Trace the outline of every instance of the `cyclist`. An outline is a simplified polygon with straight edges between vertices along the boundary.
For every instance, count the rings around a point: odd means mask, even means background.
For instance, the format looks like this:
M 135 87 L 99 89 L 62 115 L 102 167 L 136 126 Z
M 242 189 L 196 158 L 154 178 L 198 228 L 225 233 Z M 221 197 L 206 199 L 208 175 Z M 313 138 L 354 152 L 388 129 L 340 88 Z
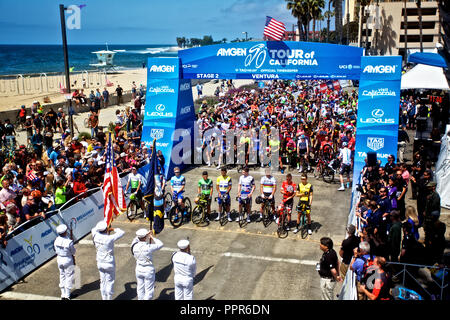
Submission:
M 271 175 L 271 169 L 266 167 L 265 172 L 266 175 L 261 178 L 260 183 L 260 187 L 261 197 L 264 199 L 269 199 L 272 209 L 273 218 L 276 219 L 276 216 L 274 215 L 275 211 L 275 201 L 274 196 L 277 188 L 276 187 L 276 182 L 275 178 Z M 264 203 L 262 203 L 261 206 L 259 219 L 262 219 L 263 215 L 262 217 L 264 207 Z
M 202 180 L 201 178 L 198 182 L 198 197 L 195 202 L 197 203 L 200 198 L 203 197 L 208 200 L 207 205 L 207 213 L 206 220 L 209 221 L 209 217 L 211 213 L 211 199 L 213 191 L 213 184 L 212 180 L 208 178 L 208 173 L 207 171 L 203 171 L 202 176 Z
M 345 189 L 344 184 L 344 180 L 343 175 L 346 174 L 347 176 L 347 188 L 350 188 L 350 182 L 351 160 L 351 151 L 348 147 L 348 143 L 343 141 L 342 146 L 343 147 L 340 151 L 338 158 L 341 162 L 340 172 L 339 173 L 341 185 L 338 191 L 344 191 Z
M 298 162 L 301 166 L 297 169 L 299 173 L 303 171 L 303 165 L 307 165 L 308 166 L 308 170 L 310 170 L 309 159 L 308 160 L 309 150 L 309 146 L 308 141 L 305 136 L 305 135 L 302 134 L 299 139 L 297 147 L 297 154 Z
M 252 199 L 252 195 L 256 187 L 253 177 L 249 175 L 249 167 L 244 167 L 243 171 L 243 175 L 240 176 L 238 187 L 239 203 L 239 213 L 242 209 L 242 205 L 245 205 L 248 213 L 250 213 Z M 247 217 L 247 222 L 250 222 L 250 216 Z M 239 221 L 239 217 L 237 217 L 235 221 Z
M 297 195 L 300 199 L 297 207 L 302 208 L 305 212 L 307 218 L 308 228 L 308 234 L 312 235 L 311 224 L 310 210 L 313 198 L 313 186 L 307 182 L 307 175 L 303 174 L 301 177 L 301 182 L 297 188 Z M 299 231 L 300 219 L 301 215 L 298 213 L 297 222 L 297 226 L 293 233 L 297 233 Z
M 227 212 L 228 219 L 231 223 L 232 220 L 230 216 L 230 196 L 229 194 L 232 188 L 232 181 L 231 177 L 227 175 L 227 169 L 224 167 L 222 167 L 221 172 L 221 176 L 218 177 L 216 183 L 216 188 L 219 195 L 218 202 L 219 207 L 219 211 L 218 215 L 215 220 L 218 221 L 220 220 L 221 216 L 222 209 L 222 205 L 226 206 L 225 207 L 225 211 Z M 221 196 L 223 195 L 226 194 L 226 199 L 222 200 Z
M 174 167 L 174 172 L 175 176 L 172 177 L 170 181 L 171 190 L 174 199 L 177 199 L 179 205 L 182 210 L 184 211 L 183 192 L 184 194 L 185 189 L 185 185 L 186 181 L 183 175 L 180 174 L 180 170 L 179 167 Z
M 292 181 L 292 176 L 289 172 L 286 176 L 286 181 L 283 182 L 281 188 L 281 194 L 283 195 L 283 199 L 279 207 L 279 215 L 281 216 L 285 207 L 287 208 L 287 219 L 288 223 L 286 229 L 287 230 L 289 230 L 289 226 L 291 219 L 291 214 L 294 201 L 295 200 L 293 200 L 296 194 L 297 185 Z M 278 217 L 277 219 L 277 225 L 278 223 Z
M 131 185 L 131 194 L 134 194 L 139 202 L 141 208 L 145 208 L 144 207 L 142 199 L 142 193 L 141 189 L 143 178 L 141 174 L 137 173 L 137 168 L 133 165 L 131 172 L 128 177 L 127 186 L 126 184 L 125 190 L 127 190 Z

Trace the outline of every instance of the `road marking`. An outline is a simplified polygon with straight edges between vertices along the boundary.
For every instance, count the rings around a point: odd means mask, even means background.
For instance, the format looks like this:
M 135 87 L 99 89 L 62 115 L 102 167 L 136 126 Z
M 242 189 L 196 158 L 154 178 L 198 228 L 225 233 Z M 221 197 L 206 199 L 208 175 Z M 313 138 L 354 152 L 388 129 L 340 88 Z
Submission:
M 277 262 L 281 262 L 297 264 L 310 265 L 316 265 L 317 261 L 305 260 L 296 259 L 290 258 L 280 258 L 263 256 L 249 255 L 241 253 L 226 252 L 224 253 L 220 253 L 220 257 L 227 257 L 245 259 L 260 260 L 264 261 Z M 214 252 L 210 250 L 207 251 L 193 250 L 192 251 L 193 254 L 219 254 L 218 252 Z M 121 243 L 117 243 L 114 247 L 123 248 L 130 248 L 130 244 Z M 163 247 L 159 250 L 173 252 L 178 251 L 178 248 Z M 85 245 L 93 245 L 93 242 L 88 240 L 81 240 L 78 244 Z
M 9 291 L 1 294 L 0 297 L 4 299 L 21 300 L 61 300 L 61 298 L 59 297 L 47 296 L 24 293 Z
M 198 231 L 219 232 L 228 233 L 243 234 L 251 236 L 256 236 L 278 238 L 275 231 L 271 234 L 266 234 L 250 232 L 245 229 L 229 230 L 225 230 L 221 227 L 217 226 L 216 228 L 212 227 L 190 227 L 186 225 L 183 225 L 177 229 L 195 230 Z M 294 241 L 301 241 L 310 242 L 316 244 L 320 243 L 320 241 L 311 239 L 309 236 L 303 240 L 300 235 L 297 235 L 279 240 L 283 241 L 289 240 Z M 137 223 L 135 219 L 133 222 L 125 221 L 114 221 L 114 223 L 123 224 L 130 224 L 130 223 L 134 224 L 147 225 L 148 227 L 148 222 L 138 222 Z M 260 232 L 262 231 L 257 231 Z

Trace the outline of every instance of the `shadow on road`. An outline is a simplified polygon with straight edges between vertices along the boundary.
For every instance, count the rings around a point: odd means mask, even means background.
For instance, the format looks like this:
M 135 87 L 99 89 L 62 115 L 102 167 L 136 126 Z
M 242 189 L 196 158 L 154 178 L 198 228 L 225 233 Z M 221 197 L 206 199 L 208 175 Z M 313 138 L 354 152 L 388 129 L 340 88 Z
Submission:
M 194 277 L 194 286 L 198 283 L 203 280 L 203 279 L 211 268 L 214 266 L 212 265 L 208 267 L 199 273 Z
M 162 290 L 159 296 L 159 297 L 156 298 L 156 300 L 174 300 L 174 288 L 166 288 Z
M 169 264 L 157 272 L 155 276 L 155 281 L 158 282 L 166 282 L 170 275 L 173 267 L 172 263 Z
M 85 284 L 80 288 L 73 291 L 71 295 L 74 297 L 78 297 L 91 291 L 98 290 L 100 289 L 100 280 L 98 279 L 90 283 Z
M 129 282 L 125 283 L 124 288 L 125 286 L 125 291 L 118 295 L 114 300 L 133 300 L 137 295 L 136 285 L 136 281 L 132 282 Z

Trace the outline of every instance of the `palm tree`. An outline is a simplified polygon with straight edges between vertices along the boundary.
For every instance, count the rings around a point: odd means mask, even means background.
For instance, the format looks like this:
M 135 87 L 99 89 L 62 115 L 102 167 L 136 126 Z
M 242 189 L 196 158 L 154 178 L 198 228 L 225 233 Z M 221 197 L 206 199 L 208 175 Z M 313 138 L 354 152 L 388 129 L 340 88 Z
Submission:
M 315 34 L 316 26 L 316 22 L 321 15 L 323 9 L 325 5 L 325 0 L 310 0 L 310 14 L 313 21 L 313 41 L 315 41 Z
M 358 0 L 358 1 L 360 4 L 360 15 L 359 15 L 361 20 L 360 29 L 360 41 L 359 46 L 362 47 L 362 37 L 363 23 L 366 22 L 366 40 L 365 47 L 367 47 L 368 41 L 368 27 L 367 29 L 368 12 L 366 16 L 364 16 L 366 9 L 365 11 L 365 7 L 369 5 L 371 1 L 372 0 Z
M 305 40 L 304 39 L 304 34 L 303 30 L 305 14 L 305 8 L 304 4 L 305 0 L 285 0 L 287 3 L 287 9 L 290 10 L 293 17 L 297 18 L 297 25 L 299 32 L 299 41 Z
M 337 34 L 337 38 L 341 39 L 340 40 L 339 43 L 342 43 L 342 0 L 329 0 L 334 8 L 335 8 L 335 29 Z
M 330 9 L 330 3 L 329 6 L 329 10 L 324 13 L 324 17 L 327 18 L 327 33 L 326 42 L 329 42 L 330 26 L 330 20 L 334 15 L 334 11 L 333 13 Z

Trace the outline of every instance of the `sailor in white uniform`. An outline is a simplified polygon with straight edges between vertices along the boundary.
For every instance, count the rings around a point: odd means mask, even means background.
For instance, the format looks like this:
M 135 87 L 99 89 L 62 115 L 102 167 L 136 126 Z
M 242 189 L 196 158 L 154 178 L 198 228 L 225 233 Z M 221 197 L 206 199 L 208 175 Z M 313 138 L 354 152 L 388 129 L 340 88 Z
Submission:
M 138 300 L 149 300 L 153 299 L 155 278 L 155 270 L 152 256 L 154 251 L 161 249 L 163 245 L 162 241 L 153 237 L 152 232 L 143 228 L 136 231 L 137 241 L 133 241 L 131 248 L 132 253 L 136 260 L 136 270 L 135 268 L 137 283 L 137 292 Z
M 193 300 L 193 293 L 194 277 L 196 273 L 196 261 L 194 256 L 190 254 L 190 245 L 189 241 L 184 239 L 177 242 L 177 244 L 180 249 L 181 250 L 173 254 L 172 259 L 174 270 L 175 300 Z
M 100 276 L 100 289 L 103 300 L 111 300 L 114 292 L 115 271 L 114 242 L 121 238 L 124 234 L 124 231 L 118 228 L 114 229 L 107 229 L 107 225 L 105 221 L 101 221 L 91 230 L 93 239 L 97 252 L 96 256 L 97 264 Z M 116 232 L 114 234 L 110 234 L 111 230 Z
M 67 230 L 67 226 L 61 223 L 56 229 L 58 236 L 55 240 L 54 244 L 54 248 L 57 255 L 57 263 L 60 274 L 60 281 L 59 286 L 61 290 L 61 300 L 69 300 L 73 282 L 75 261 L 75 254 L 76 250 L 73 244 L 73 240 L 68 237 Z

